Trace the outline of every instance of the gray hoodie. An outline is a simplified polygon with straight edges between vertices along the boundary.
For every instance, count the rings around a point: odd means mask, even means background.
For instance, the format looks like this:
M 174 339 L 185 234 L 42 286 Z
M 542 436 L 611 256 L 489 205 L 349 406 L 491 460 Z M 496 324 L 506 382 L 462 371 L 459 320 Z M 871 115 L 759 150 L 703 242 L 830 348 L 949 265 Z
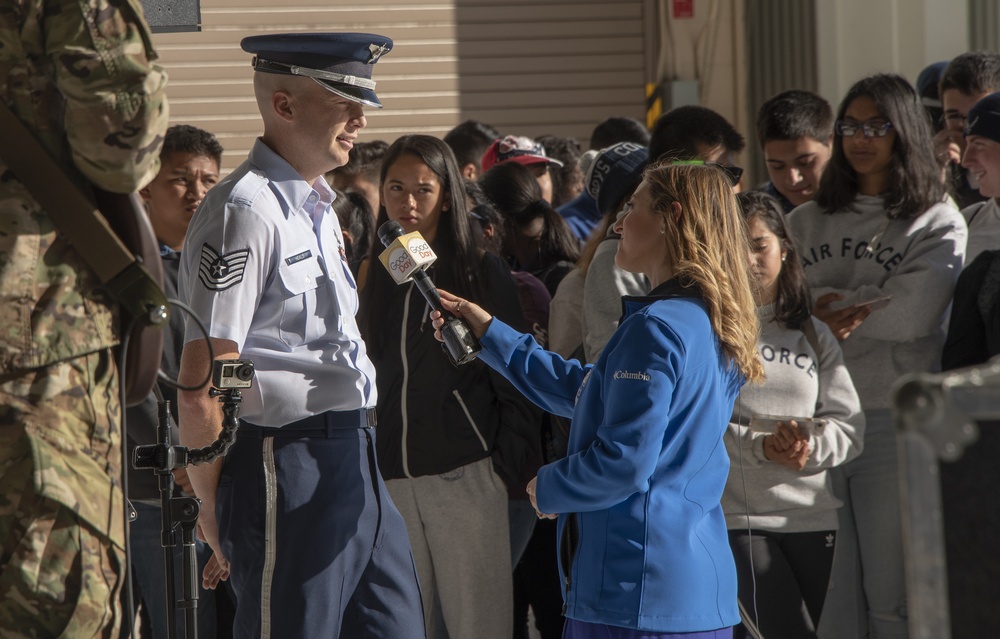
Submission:
M 841 293 L 845 299 L 834 304 L 834 308 L 891 294 L 889 305 L 874 311 L 841 345 L 846 363 L 866 410 L 889 408 L 891 384 L 902 374 L 938 371 L 947 313 L 966 249 L 967 227 L 961 213 L 948 202 L 936 204 L 913 220 L 887 220 L 882 197 L 858 195 L 851 210 L 825 214 L 814 201 L 798 207 L 787 218 L 791 233 L 798 245 L 814 300 L 827 293 Z M 866 249 L 884 228 L 871 253 Z
M 650 289 L 648 282 L 642 274 L 627 272 L 616 266 L 615 261 L 619 239 L 608 239 L 599 245 L 586 275 L 584 287 L 582 326 L 584 351 L 588 362 L 596 362 L 608 341 L 617 328 L 622 312 L 622 297 L 628 295 L 634 296 L 647 294 Z

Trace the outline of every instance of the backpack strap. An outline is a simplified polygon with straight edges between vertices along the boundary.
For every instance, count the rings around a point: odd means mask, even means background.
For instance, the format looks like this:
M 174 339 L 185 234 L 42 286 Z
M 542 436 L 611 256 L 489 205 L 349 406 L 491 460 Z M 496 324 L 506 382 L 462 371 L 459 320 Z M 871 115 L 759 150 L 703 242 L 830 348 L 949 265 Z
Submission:
M 133 315 L 147 322 L 161 325 L 166 322 L 168 304 L 161 288 L 160 279 L 156 279 L 126 246 L 91 200 L 74 184 L 4 101 L 0 100 L 0 130 L 4 131 L 4 144 L 0 145 L 0 156 L 45 211 L 59 231 L 69 240 L 111 295 Z M 150 313 L 155 307 L 164 309 L 162 313 Z

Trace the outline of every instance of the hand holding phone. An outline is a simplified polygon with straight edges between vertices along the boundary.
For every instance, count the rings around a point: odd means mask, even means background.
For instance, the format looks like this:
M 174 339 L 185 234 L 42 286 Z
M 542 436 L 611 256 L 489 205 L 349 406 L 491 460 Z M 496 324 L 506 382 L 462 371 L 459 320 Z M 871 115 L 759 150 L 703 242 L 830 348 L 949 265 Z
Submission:
M 853 307 L 860 308 L 866 307 L 872 310 L 876 310 L 887 306 L 892 297 L 891 293 L 860 302 L 855 303 Z
M 812 418 L 785 416 L 764 415 L 756 415 L 751 418 L 750 425 L 750 430 L 768 434 L 773 434 L 777 432 L 779 422 L 783 423 L 790 426 L 790 422 L 795 422 L 801 434 L 807 437 L 813 435 L 821 434 L 826 424 L 826 420 L 818 418 Z

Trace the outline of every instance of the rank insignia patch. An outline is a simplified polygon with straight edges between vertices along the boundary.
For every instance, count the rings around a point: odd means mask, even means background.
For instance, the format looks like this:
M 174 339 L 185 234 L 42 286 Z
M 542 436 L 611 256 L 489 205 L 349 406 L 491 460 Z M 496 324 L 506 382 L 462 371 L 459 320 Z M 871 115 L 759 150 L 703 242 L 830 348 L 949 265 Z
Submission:
M 202 249 L 199 270 L 199 279 L 207 289 L 215 291 L 224 291 L 239 283 L 242 279 L 250 251 L 246 249 L 237 250 L 221 256 L 217 250 L 205 242 Z

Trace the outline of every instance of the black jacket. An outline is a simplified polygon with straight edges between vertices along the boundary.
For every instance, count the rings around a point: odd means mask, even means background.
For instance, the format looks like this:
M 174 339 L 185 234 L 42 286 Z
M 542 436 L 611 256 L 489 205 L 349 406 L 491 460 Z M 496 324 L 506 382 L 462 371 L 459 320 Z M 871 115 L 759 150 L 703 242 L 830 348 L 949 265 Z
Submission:
M 948 370 L 984 363 L 995 355 L 1000 354 L 1000 251 L 984 251 L 962 271 L 955 288 L 949 328 L 942 355 L 942 370 Z
M 440 474 L 491 456 L 495 470 L 508 486 L 517 481 L 526 458 L 538 449 L 541 412 L 516 391 L 510 383 L 477 360 L 459 367 L 453 365 L 435 338 L 427 304 L 415 286 L 407 284 L 397 288 L 388 308 L 378 310 L 397 320 L 388 335 L 366 337 L 381 340 L 380 348 L 370 350 L 377 372 L 378 403 L 377 450 L 380 469 L 386 479 Z M 488 300 L 483 304 L 504 322 L 520 327 L 523 323 L 517 287 L 505 263 L 494 255 L 484 254 L 481 272 Z M 443 273 L 436 273 L 432 266 L 429 273 L 439 287 L 448 289 Z

